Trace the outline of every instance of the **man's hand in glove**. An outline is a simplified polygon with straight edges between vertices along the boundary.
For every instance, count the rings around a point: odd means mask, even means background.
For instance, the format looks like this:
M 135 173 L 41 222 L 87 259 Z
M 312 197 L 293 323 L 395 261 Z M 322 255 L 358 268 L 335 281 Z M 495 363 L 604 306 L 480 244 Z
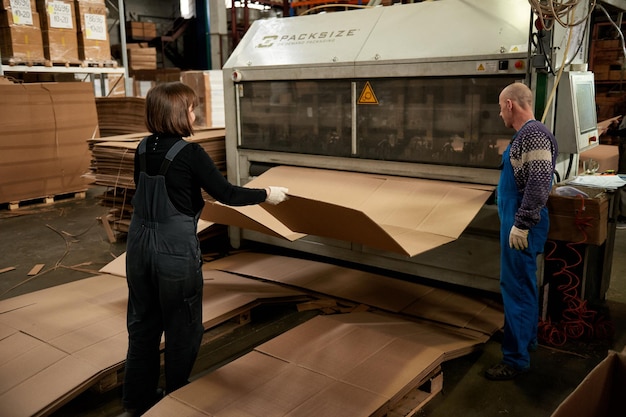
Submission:
M 269 186 L 266 189 L 267 196 L 265 201 L 270 204 L 276 205 L 284 201 L 288 198 L 287 193 L 288 193 L 288 189 L 284 187 Z
M 509 236 L 509 246 L 514 249 L 520 250 L 524 250 L 528 248 L 528 230 L 524 230 L 520 229 L 515 226 L 512 226 Z

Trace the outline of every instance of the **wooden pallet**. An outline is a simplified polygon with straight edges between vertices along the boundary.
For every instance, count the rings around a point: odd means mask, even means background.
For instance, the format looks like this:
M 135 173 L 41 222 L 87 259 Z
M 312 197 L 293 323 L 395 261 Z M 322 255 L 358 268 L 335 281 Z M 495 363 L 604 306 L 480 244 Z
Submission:
M 116 60 L 78 60 L 80 59 L 72 60 L 61 60 L 63 61 L 44 59 L 26 59 L 14 57 L 3 57 L 2 62 L 4 65 L 13 66 L 21 65 L 31 67 L 36 67 L 41 66 L 50 68 L 55 67 L 61 67 L 76 68 L 76 69 L 89 67 L 98 68 L 117 68 L 119 64 Z M 11 71 L 9 68 L 7 71 Z
M 410 417 L 415 416 L 418 411 L 422 408 L 435 396 L 443 389 L 443 375 L 440 367 L 439 367 L 428 376 L 418 387 L 413 389 L 391 407 L 390 411 L 384 417 Z
M 36 66 L 44 66 L 46 61 L 45 59 L 28 59 L 17 57 L 2 57 L 2 62 L 4 65 L 13 66 L 22 65 L 31 67 Z
M 86 189 L 81 191 L 54 195 L 30 199 L 12 201 L 4 204 L 0 204 L 0 208 L 7 209 L 11 211 L 21 209 L 28 207 L 30 208 L 51 205 L 57 202 L 73 199 L 84 199 L 86 196 Z
M 59 60 L 47 60 L 44 62 L 44 66 L 49 67 L 60 67 L 62 66 L 67 68 L 74 67 L 79 67 L 83 66 L 83 62 L 79 60 L 76 58 L 77 59 Z
M 93 60 L 89 59 L 81 62 L 81 67 L 85 67 L 108 68 L 117 68 L 119 63 L 115 60 Z

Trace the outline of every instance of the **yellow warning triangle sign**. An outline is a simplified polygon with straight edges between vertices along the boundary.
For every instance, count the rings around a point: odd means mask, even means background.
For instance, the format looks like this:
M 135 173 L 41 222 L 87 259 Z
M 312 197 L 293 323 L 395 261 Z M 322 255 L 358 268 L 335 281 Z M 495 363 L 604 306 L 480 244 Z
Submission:
M 360 104 L 379 104 L 378 101 L 369 81 L 367 81 L 360 95 L 357 103 Z

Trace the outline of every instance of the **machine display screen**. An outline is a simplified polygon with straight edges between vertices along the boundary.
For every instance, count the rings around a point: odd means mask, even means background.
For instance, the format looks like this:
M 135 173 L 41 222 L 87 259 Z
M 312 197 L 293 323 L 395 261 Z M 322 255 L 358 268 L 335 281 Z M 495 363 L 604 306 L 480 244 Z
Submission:
M 587 83 L 580 83 L 575 85 L 576 94 L 575 92 L 577 112 L 579 119 L 580 129 L 580 133 L 586 133 L 597 128 L 596 112 L 594 106 L 595 104 L 593 84 L 589 82 Z
M 501 155 L 514 133 L 512 129 L 505 127 L 499 115 L 498 97 L 501 90 L 520 76 L 501 75 L 490 77 L 460 77 L 392 78 L 341 80 L 304 80 L 243 82 L 239 91 L 239 113 L 241 133 L 241 148 L 345 157 L 488 168 L 497 168 L 501 161 Z

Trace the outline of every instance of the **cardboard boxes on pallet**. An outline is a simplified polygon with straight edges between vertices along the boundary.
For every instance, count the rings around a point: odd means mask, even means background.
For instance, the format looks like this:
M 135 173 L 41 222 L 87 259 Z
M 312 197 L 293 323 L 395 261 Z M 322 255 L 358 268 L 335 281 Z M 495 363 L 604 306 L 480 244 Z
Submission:
M 106 7 L 104 1 L 94 0 L 85 1 L 81 0 L 75 1 L 78 32 L 78 46 L 79 58 L 84 61 L 93 61 L 97 63 L 101 63 L 105 61 L 111 61 L 111 50 L 106 17 Z
M 75 5 L 73 0 L 37 0 L 37 9 L 41 19 L 41 25 L 45 58 L 53 63 L 70 64 L 76 64 L 80 63 L 79 59 Z
M 31 64 L 44 61 L 44 55 L 42 37 L 40 26 L 39 16 L 36 10 L 34 3 L 27 0 L 3 0 L 0 15 L 0 54 L 4 62 L 10 62 Z

